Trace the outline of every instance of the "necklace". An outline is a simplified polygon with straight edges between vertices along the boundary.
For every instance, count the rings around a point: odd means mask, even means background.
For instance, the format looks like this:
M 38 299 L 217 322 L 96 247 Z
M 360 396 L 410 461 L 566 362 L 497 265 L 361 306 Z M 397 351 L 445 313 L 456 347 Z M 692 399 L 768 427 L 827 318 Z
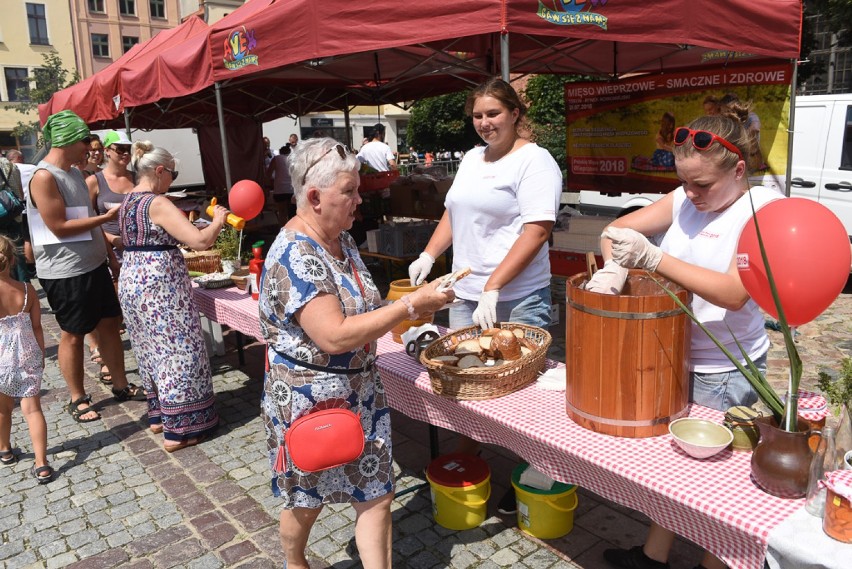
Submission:
M 302 216 L 297 213 L 296 216 L 319 238 L 321 243 L 328 251 L 334 255 L 337 255 L 335 248 L 330 246 L 330 241 L 311 224 Z

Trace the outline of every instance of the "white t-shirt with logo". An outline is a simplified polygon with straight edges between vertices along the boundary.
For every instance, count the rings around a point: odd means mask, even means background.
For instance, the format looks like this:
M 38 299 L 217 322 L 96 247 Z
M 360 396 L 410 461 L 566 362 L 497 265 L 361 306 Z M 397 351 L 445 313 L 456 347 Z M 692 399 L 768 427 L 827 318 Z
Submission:
M 777 191 L 756 185 L 723 212 L 699 212 L 687 198 L 682 186 L 674 190 L 673 221 L 659 245 L 663 251 L 685 262 L 726 274 L 735 253 L 742 229 L 752 216 L 751 197 L 756 211 L 766 204 L 784 196 Z M 769 348 L 769 340 L 764 327 L 764 317 L 756 303 L 750 299 L 743 308 L 734 311 L 712 304 L 698 295 L 693 295 L 692 310 L 695 315 L 732 354 L 740 355 L 740 350 L 737 346 L 731 331 L 752 359 L 762 356 Z M 690 359 L 690 370 L 702 373 L 712 373 L 732 370 L 732 363 L 724 354 L 696 324 L 692 323 Z
M 455 296 L 468 300 L 477 300 L 490 276 L 503 260 L 522 232 L 524 223 L 540 221 L 555 221 L 562 189 L 561 171 L 552 156 L 544 149 L 533 143 L 528 143 L 495 162 L 485 162 L 484 157 L 485 147 L 476 147 L 464 156 L 445 201 L 451 224 L 453 239 L 453 270 L 471 267 L 471 274 L 454 285 Z M 501 289 L 499 301 L 522 299 L 535 291 L 549 285 L 551 276 L 548 248 L 546 242 L 530 263 L 516 278 Z
M 360 162 L 368 164 L 377 171 L 384 172 L 390 170 L 389 161 L 395 160 L 394 155 L 388 145 L 376 140 L 374 140 L 362 146 L 357 155 Z

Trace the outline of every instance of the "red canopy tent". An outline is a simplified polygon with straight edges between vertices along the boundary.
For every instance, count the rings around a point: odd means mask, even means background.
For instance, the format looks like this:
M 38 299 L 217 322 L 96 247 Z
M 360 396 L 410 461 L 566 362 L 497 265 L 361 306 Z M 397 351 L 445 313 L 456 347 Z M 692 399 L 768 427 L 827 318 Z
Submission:
M 766 58 L 794 60 L 798 56 L 802 13 L 800 0 L 751 0 L 746 3 L 722 3 L 712 0 L 661 0 L 651 3 L 640 0 L 426 0 L 405 3 L 377 0 L 367 3 L 302 0 L 250 0 L 207 31 L 156 52 L 154 65 L 127 68 L 122 99 L 127 108 L 133 100 L 132 124 L 142 128 L 219 125 L 224 142 L 224 113 L 258 123 L 286 115 L 301 115 L 314 110 L 346 109 L 355 104 L 397 103 L 464 89 L 491 75 L 514 73 L 551 73 L 597 75 L 616 79 L 625 75 L 713 65 L 734 65 L 736 61 Z

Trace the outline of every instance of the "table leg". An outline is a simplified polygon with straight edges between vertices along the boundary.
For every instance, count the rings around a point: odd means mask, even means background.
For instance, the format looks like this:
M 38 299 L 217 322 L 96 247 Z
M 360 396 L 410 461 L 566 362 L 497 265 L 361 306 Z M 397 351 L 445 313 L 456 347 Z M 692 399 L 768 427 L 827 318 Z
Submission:
M 429 429 L 430 449 L 430 453 L 432 460 L 438 457 L 440 453 L 439 448 L 438 427 L 430 424 L 428 428 Z
M 236 340 L 238 355 L 238 359 L 240 367 L 245 365 L 244 344 L 244 335 L 240 332 L 235 330 L 236 336 L 235 335 Z

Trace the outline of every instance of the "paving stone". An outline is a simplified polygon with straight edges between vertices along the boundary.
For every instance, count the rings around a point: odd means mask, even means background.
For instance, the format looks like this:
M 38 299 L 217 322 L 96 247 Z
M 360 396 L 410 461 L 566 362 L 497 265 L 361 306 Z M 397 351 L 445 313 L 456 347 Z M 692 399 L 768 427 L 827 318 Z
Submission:
M 133 557 L 143 556 L 152 553 L 156 551 L 160 551 L 190 536 L 192 531 L 185 527 L 177 527 L 158 532 L 145 538 L 136 540 L 129 545 L 127 549 Z
M 118 567 L 125 563 L 128 559 L 126 552 L 122 549 L 111 549 L 98 554 L 87 557 L 84 559 L 68 565 L 68 569 L 109 569 L 114 567 Z
M 153 557 L 154 561 L 157 566 L 167 569 L 174 567 L 180 564 L 189 562 L 200 557 L 206 553 L 206 549 L 199 540 L 192 538 L 176 543 L 170 545 L 157 553 Z
M 251 541 L 245 540 L 222 549 L 219 553 L 222 559 L 226 565 L 231 565 L 254 555 L 258 553 L 258 549 Z
M 187 564 L 188 569 L 218 569 L 224 566 L 221 560 L 213 553 L 209 553 Z

